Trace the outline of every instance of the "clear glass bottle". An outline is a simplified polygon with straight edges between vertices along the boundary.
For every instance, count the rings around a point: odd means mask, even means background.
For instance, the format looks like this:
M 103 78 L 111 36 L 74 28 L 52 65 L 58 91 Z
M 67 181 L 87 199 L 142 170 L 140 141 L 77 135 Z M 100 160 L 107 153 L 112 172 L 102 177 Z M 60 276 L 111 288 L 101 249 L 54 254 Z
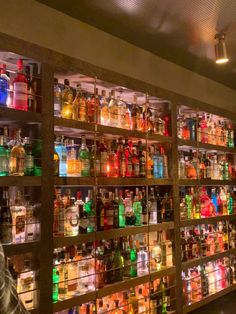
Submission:
M 36 240 L 37 234 L 36 226 L 37 222 L 36 219 L 36 215 L 34 206 L 31 202 L 30 197 L 30 195 L 25 195 L 26 216 L 26 241 L 28 241 L 28 242 Z
M 119 127 L 119 117 L 118 106 L 117 102 L 115 98 L 115 92 L 113 89 L 111 92 L 111 96 L 108 108 L 109 110 L 109 125 L 113 127 Z
M 148 208 L 149 220 L 149 224 L 157 224 L 157 200 L 155 196 L 154 190 L 155 189 L 151 187 L 150 190 L 150 194 L 148 200 Z
M 20 129 L 16 131 L 16 143 L 13 147 L 10 153 L 10 158 L 9 165 L 10 175 L 15 176 L 22 176 L 24 175 L 25 167 L 25 150 L 22 144 L 21 135 L 21 131 Z
M 16 243 L 21 243 L 25 242 L 26 238 L 26 208 L 23 201 L 22 194 L 20 190 L 17 190 L 14 205 L 10 206 L 12 216 L 12 220 L 13 226 L 12 225 L 13 242 Z
M 82 177 L 86 177 L 90 176 L 90 153 L 88 148 L 86 144 L 86 140 L 85 135 L 82 135 L 81 138 L 81 146 L 79 150 L 79 158 L 81 162 L 81 175 Z
M 79 216 L 78 207 L 75 203 L 75 199 L 73 198 L 70 199 L 70 204 L 65 210 L 64 232 L 64 236 L 71 236 L 69 237 L 77 236 L 79 233 Z
M 54 116 L 59 117 L 61 116 L 61 104 L 62 98 L 61 89 L 58 83 L 58 79 L 56 78 L 54 78 Z
M 102 125 L 107 125 L 107 127 L 110 123 L 109 118 L 109 111 L 108 102 L 106 96 L 106 91 L 104 90 L 102 90 L 102 96 L 100 102 L 101 106 L 100 115 L 100 121 Z
M 71 119 L 73 119 L 74 111 L 73 96 L 73 92 L 70 86 L 69 80 L 65 78 L 64 83 L 64 89 L 62 92 L 62 99 L 61 116 L 62 118 Z
M 149 256 L 145 246 L 144 243 L 140 243 L 140 249 L 137 254 L 137 275 L 139 276 L 143 276 L 149 273 L 148 264 L 149 266 Z
M 22 273 L 20 273 L 18 278 L 17 281 L 17 292 L 20 293 L 20 297 L 21 301 L 27 310 L 29 310 L 35 308 L 36 304 L 36 291 L 34 290 L 36 287 L 36 281 L 35 276 L 36 278 L 35 270 L 34 272 L 31 268 L 31 264 L 29 260 L 25 260 L 24 263 L 24 267 Z

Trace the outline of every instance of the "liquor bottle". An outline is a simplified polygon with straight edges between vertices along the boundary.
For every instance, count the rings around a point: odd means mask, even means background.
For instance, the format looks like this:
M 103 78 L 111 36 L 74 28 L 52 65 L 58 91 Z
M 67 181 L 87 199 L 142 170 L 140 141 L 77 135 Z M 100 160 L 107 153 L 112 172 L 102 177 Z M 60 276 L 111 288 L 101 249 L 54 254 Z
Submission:
M 148 264 L 149 266 L 149 262 L 148 251 L 147 253 L 146 248 L 144 244 L 145 243 L 140 243 L 140 249 L 137 254 L 137 275 L 139 276 L 143 276 L 149 273 Z
M 140 125 L 138 113 L 139 109 L 137 103 L 137 97 L 138 96 L 134 95 L 133 100 L 131 111 L 131 129 L 136 131 L 141 130 L 137 127 Z
M 68 119 L 72 119 L 74 114 L 73 93 L 72 89 L 71 89 L 69 79 L 65 79 L 64 82 L 64 89 L 62 92 L 62 100 L 61 113 L 61 117 L 64 118 Z
M 157 314 L 157 305 L 158 307 L 157 300 L 157 294 L 155 292 L 153 287 L 151 287 L 150 290 L 150 314 Z
M 122 94 L 119 96 L 117 96 L 117 101 L 116 99 L 117 103 L 118 115 L 117 117 L 118 123 L 117 127 L 121 128 L 126 129 L 126 111 L 127 107 L 126 104 L 123 99 Z
M 8 151 L 4 142 L 4 131 L 1 127 L 0 130 L 0 176 L 8 176 L 9 174 L 9 155 Z
M 21 190 L 17 190 L 14 205 L 10 206 L 12 217 L 12 221 L 13 225 L 12 228 L 13 242 L 16 243 L 20 243 L 25 242 L 26 220 L 26 207 L 24 206 L 24 202 L 22 198 Z
M 134 288 L 130 288 L 130 294 L 128 299 L 129 307 L 129 312 L 127 313 L 134 314 L 138 314 L 138 310 L 139 306 L 137 297 L 136 297 Z
M 97 231 L 101 231 L 104 230 L 104 204 L 103 204 L 101 192 L 100 191 L 97 195 L 96 204 L 96 221 Z
M 26 216 L 26 241 L 30 242 L 35 240 L 37 236 L 37 232 L 36 228 L 37 222 L 36 218 L 35 209 L 31 201 L 30 196 L 31 195 L 25 195 Z
M 163 178 L 164 174 L 164 169 L 163 156 L 161 155 L 160 154 L 159 150 L 155 149 L 153 157 L 154 169 L 154 178 L 158 178 L 157 179 Z
M 140 140 L 138 143 L 138 149 L 137 147 L 138 151 L 139 165 L 139 177 L 145 177 L 146 175 L 146 160 L 145 156 L 143 152 L 142 142 Z
M 204 143 L 208 143 L 207 125 L 207 124 L 204 114 L 201 118 L 200 122 L 201 134 L 201 142 Z
M 69 206 L 66 207 L 64 217 L 64 236 L 68 236 L 72 237 L 73 236 L 77 236 L 79 232 L 79 230 L 78 230 L 80 225 L 79 222 L 79 213 L 78 208 L 79 210 L 78 199 L 75 205 L 75 199 L 73 198 L 71 198 L 69 202 Z M 78 195 L 79 191 L 77 194 L 77 198 L 78 196 Z
M 141 218 L 142 216 L 141 222 L 143 225 L 147 225 L 148 221 L 148 216 L 147 205 L 146 192 L 144 186 L 142 189 L 142 192 L 140 192 L 140 196 L 142 209 L 142 214 Z
M 117 190 L 116 188 L 115 193 L 116 194 L 112 193 L 112 197 L 111 206 L 112 206 L 114 215 L 113 220 L 113 228 L 119 228 L 119 203 L 118 188 Z
M 61 115 L 61 108 L 62 94 L 61 89 L 58 83 L 58 79 L 56 78 L 54 78 L 54 116 L 60 117 Z
M 9 78 L 6 74 L 6 64 L 0 64 L 0 106 L 4 106 L 5 107 L 10 105 L 9 101 L 10 101 L 9 87 L 9 83 L 10 79 Z
M 87 122 L 87 110 L 88 112 L 87 104 L 87 100 L 82 91 L 81 86 L 80 84 L 77 84 L 76 92 L 76 96 L 74 100 L 74 101 L 75 119 L 79 119 L 78 120 L 83 122 Z
M 109 112 L 109 125 L 115 127 L 119 127 L 119 122 L 120 118 L 118 114 L 118 105 L 116 100 L 115 99 L 115 92 L 113 89 L 111 92 L 111 96 L 110 101 L 108 106 Z
M 29 137 L 25 137 L 24 140 L 25 159 L 25 166 L 24 173 L 26 176 L 30 176 L 34 175 L 34 157 L 32 153 L 32 146 L 30 142 L 30 138 Z
M 87 99 L 87 118 L 89 123 L 93 123 L 98 122 L 98 108 L 100 108 L 100 102 L 98 96 L 98 89 L 96 88 L 94 89 L 94 93 L 90 98 L 90 95 Z
M 181 220 L 187 220 L 188 218 L 188 213 L 187 206 L 185 200 L 185 198 L 183 197 L 181 198 L 180 207 L 180 216 Z
M 4 244 L 8 244 L 12 243 L 13 238 L 12 229 L 12 216 L 11 211 L 9 205 L 9 199 L 8 190 L 5 186 L 2 191 L 2 195 L 0 209 L 0 224 L 1 228 L 0 229 L 0 233 L 1 243 Z
M 111 229 L 113 228 L 114 220 L 114 208 L 111 203 L 112 197 L 112 192 L 107 192 L 105 193 L 104 206 L 104 229 L 106 230 Z
M 112 252 L 111 243 L 107 242 L 104 248 L 104 267 L 105 271 L 104 274 L 105 284 L 110 284 L 114 283 L 115 280 L 114 275 L 114 268 Z
M 188 121 L 188 125 L 190 132 L 190 140 L 192 141 L 196 141 L 196 122 L 195 118 L 190 115 L 190 117 Z
M 136 190 L 135 195 L 132 207 L 133 209 L 134 214 L 136 218 L 136 220 L 135 225 L 137 226 L 141 226 L 142 224 L 142 212 L 143 210 L 141 202 L 142 197 L 140 197 L 139 189 L 137 187 Z
M 65 144 L 67 152 L 67 175 L 70 176 L 80 177 L 81 175 L 81 161 L 78 157 L 78 145 L 74 143 L 74 140 L 68 140 L 68 138 L 65 142 Z
M 62 203 L 61 194 L 61 190 L 60 188 L 56 188 L 55 191 L 54 210 L 54 214 L 53 231 L 54 235 L 63 236 L 64 236 L 64 219 L 65 207 L 63 201 Z
M 133 176 L 136 177 L 140 177 L 140 168 L 139 159 L 138 157 L 136 148 L 133 148 L 132 151 L 132 160 L 133 172 Z
M 227 196 L 227 214 L 231 215 L 232 214 L 234 213 L 234 206 L 233 208 L 234 204 L 234 201 L 232 195 L 228 189 Z
M 52 299 L 53 303 L 54 303 L 58 302 L 59 298 L 59 279 L 60 281 L 59 273 L 56 267 L 54 265 L 52 275 L 53 288 L 52 295 Z
M 158 221 L 157 216 L 157 200 L 154 193 L 154 188 L 150 188 L 150 194 L 148 200 L 148 208 L 149 220 L 149 224 L 157 224 Z
M 21 135 L 21 131 L 19 128 L 16 133 L 16 143 L 12 149 L 10 153 L 9 167 L 10 175 L 18 176 L 22 176 L 24 175 L 25 165 L 25 151 L 23 145 L 22 147 Z
M 96 229 L 96 215 L 94 207 L 93 190 L 88 190 L 88 195 L 85 200 L 84 209 L 87 214 L 88 221 L 87 232 L 94 232 Z
M 59 253 L 59 259 L 60 263 L 57 268 L 59 273 L 60 282 L 59 283 L 59 300 L 64 300 L 67 298 L 68 292 L 68 266 L 65 259 L 65 252 L 63 248 Z
M 189 219 L 193 219 L 192 212 L 192 196 L 190 188 L 186 191 L 188 191 L 185 196 L 185 202 L 187 206 L 188 218 Z
M 147 310 L 146 302 L 146 298 L 147 297 L 143 296 L 143 292 L 142 288 L 139 288 L 138 291 L 137 300 L 138 298 L 138 313 L 145 313 Z
M 36 286 L 35 277 L 35 273 L 36 272 L 31 269 L 31 265 L 29 260 L 25 260 L 24 262 L 24 266 L 23 271 L 19 276 L 17 280 L 17 291 L 20 295 L 21 302 L 23 303 L 24 307 L 28 310 L 33 309 L 36 305 L 36 299 L 35 290 Z
M 107 175 L 107 164 L 108 156 L 107 147 L 105 146 L 104 139 L 105 138 L 101 137 L 98 149 L 98 155 L 100 158 L 100 165 L 101 169 L 100 170 L 100 174 L 102 177 L 106 177 Z
M 123 194 L 121 190 L 119 192 L 119 228 L 124 228 L 125 226 L 125 208 L 123 198 Z M 117 195 L 118 191 L 116 188 L 116 193 Z
M 104 281 L 104 274 L 105 270 L 104 265 L 104 258 L 102 249 L 99 247 L 97 247 L 96 251 L 95 268 L 95 287 L 96 289 L 100 289 L 104 287 L 105 282 Z
M 77 291 L 78 281 L 77 282 L 78 276 L 78 266 L 76 261 L 75 260 L 75 248 L 72 246 L 68 248 L 67 256 L 68 266 L 68 297 L 72 297 Z
M 18 71 L 16 76 L 13 82 L 13 107 L 14 109 L 28 111 L 28 82 L 26 77 L 24 73 L 23 72 L 23 63 L 22 59 L 19 59 L 17 62 Z
M 92 145 L 92 148 L 90 156 L 90 171 L 91 177 L 96 177 L 94 176 L 99 177 L 100 175 L 100 170 L 101 168 L 100 163 L 100 159 L 98 155 L 96 154 L 95 149 L 95 145 Z
M 115 250 L 113 260 L 112 260 L 114 272 L 114 280 L 115 282 L 119 281 L 123 281 L 124 273 L 124 259 L 122 255 L 119 247 L 117 241 L 115 241 Z
M 186 166 L 183 153 L 182 152 L 179 156 L 179 166 L 178 170 L 179 174 L 179 179 L 185 179 L 186 177 Z
M 100 115 L 100 123 L 103 125 L 108 125 L 106 126 L 110 125 L 109 116 L 109 109 L 107 100 L 106 95 L 106 91 L 104 90 L 102 90 L 102 96 L 100 102 L 101 106 Z
M 174 217 L 173 216 L 173 212 L 172 199 L 173 198 L 169 197 L 168 193 L 165 193 L 162 204 L 163 208 L 163 217 L 165 221 L 172 221 Z
M 131 237 L 130 242 L 130 264 L 131 262 L 130 267 L 130 277 L 137 277 L 137 252 L 135 244 L 133 239 Z
M 57 138 L 57 139 L 55 143 L 55 150 L 57 153 L 59 157 L 59 175 L 62 176 L 67 176 L 67 151 L 65 146 L 63 142 L 63 138 Z
M 90 153 L 88 148 L 86 144 L 86 140 L 85 135 L 82 135 L 81 138 L 81 146 L 79 150 L 79 158 L 81 162 L 81 176 L 84 177 L 90 176 Z
M 77 208 L 77 216 L 79 219 L 79 223 L 77 220 L 77 227 L 79 224 L 79 234 L 83 234 L 87 233 L 88 221 L 88 215 L 85 209 L 85 204 L 82 199 L 82 195 L 80 191 L 78 191 L 77 194 L 77 199 L 75 203 L 75 205 Z
M 30 82 L 30 87 L 31 103 L 31 110 L 35 112 L 41 113 L 42 99 L 41 94 L 42 96 L 41 79 L 39 73 L 39 68 L 37 63 L 30 63 L 30 73 L 31 77 Z

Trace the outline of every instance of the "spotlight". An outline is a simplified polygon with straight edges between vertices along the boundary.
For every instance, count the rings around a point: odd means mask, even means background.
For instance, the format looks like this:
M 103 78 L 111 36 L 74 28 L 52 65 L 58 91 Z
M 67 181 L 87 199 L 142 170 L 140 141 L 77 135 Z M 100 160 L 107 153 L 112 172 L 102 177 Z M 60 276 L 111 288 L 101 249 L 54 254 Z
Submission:
M 228 62 L 229 60 L 227 54 L 227 52 L 225 40 L 225 34 L 221 33 L 219 33 L 215 35 L 215 41 L 216 39 L 215 48 L 216 63 L 219 64 L 223 64 Z

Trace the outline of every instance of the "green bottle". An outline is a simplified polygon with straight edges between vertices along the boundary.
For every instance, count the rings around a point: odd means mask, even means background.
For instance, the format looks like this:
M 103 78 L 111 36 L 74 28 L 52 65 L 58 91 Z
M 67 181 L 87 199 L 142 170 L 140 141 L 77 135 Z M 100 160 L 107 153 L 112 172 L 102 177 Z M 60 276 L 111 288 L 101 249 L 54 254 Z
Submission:
M 136 190 L 133 204 L 132 208 L 133 206 L 133 211 L 135 215 L 136 219 L 135 225 L 137 226 L 141 226 L 142 224 L 142 206 L 141 202 L 139 198 L 139 191 L 137 187 Z
M 81 175 L 82 177 L 86 177 L 90 176 L 90 153 L 88 148 L 86 144 L 86 140 L 85 135 L 82 135 L 81 137 L 81 141 L 82 143 L 79 152 L 79 158 L 81 162 Z
M 113 260 L 113 264 L 114 272 L 115 282 L 119 281 L 123 281 L 124 273 L 124 259 L 119 248 L 117 241 L 115 243 L 115 250 Z
M 120 191 L 119 194 L 119 214 L 118 212 L 119 218 L 119 228 L 124 228 L 125 226 L 125 208 L 122 195 L 122 191 Z M 118 190 L 116 188 L 116 194 Z
M 52 282 L 53 280 L 53 288 L 52 299 L 54 303 L 58 301 L 59 297 L 59 273 L 55 266 L 53 269 Z
M 231 191 L 228 191 L 227 196 L 227 200 L 228 214 L 230 215 L 234 213 L 234 203 L 233 205 L 234 201 L 232 195 L 230 192 Z
M 130 269 L 130 276 L 133 277 L 137 277 L 137 251 L 134 243 L 132 239 L 130 246 L 130 260 L 131 264 Z
M 187 207 L 188 219 L 192 219 L 192 194 L 191 196 L 190 191 L 189 189 L 188 194 L 185 195 L 185 200 Z
M 42 149 L 42 141 L 41 139 L 38 139 L 34 140 L 33 150 L 34 164 L 34 176 L 41 176 L 42 174 L 42 165 L 41 161 L 42 155 L 41 157 Z
M 95 229 L 96 223 L 96 215 L 94 209 L 93 192 L 92 190 L 88 190 L 88 198 L 87 196 L 85 202 L 84 207 L 86 214 L 87 212 L 88 224 L 87 229 L 87 233 L 94 232 L 96 228 Z
M 0 135 L 0 176 L 8 176 L 9 174 L 9 156 L 8 151 L 4 146 L 4 136 L 2 135 Z

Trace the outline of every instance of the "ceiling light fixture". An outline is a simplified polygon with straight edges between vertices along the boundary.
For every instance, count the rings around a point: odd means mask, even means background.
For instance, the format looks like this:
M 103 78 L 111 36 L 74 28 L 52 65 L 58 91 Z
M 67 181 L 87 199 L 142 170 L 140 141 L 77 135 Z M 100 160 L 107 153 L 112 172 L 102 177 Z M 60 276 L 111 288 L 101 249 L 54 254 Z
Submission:
M 225 34 L 223 33 L 217 33 L 215 36 L 216 43 L 215 44 L 215 51 L 216 63 L 219 64 L 223 64 L 228 62 L 229 60 L 227 54 L 227 52 L 225 40 Z

